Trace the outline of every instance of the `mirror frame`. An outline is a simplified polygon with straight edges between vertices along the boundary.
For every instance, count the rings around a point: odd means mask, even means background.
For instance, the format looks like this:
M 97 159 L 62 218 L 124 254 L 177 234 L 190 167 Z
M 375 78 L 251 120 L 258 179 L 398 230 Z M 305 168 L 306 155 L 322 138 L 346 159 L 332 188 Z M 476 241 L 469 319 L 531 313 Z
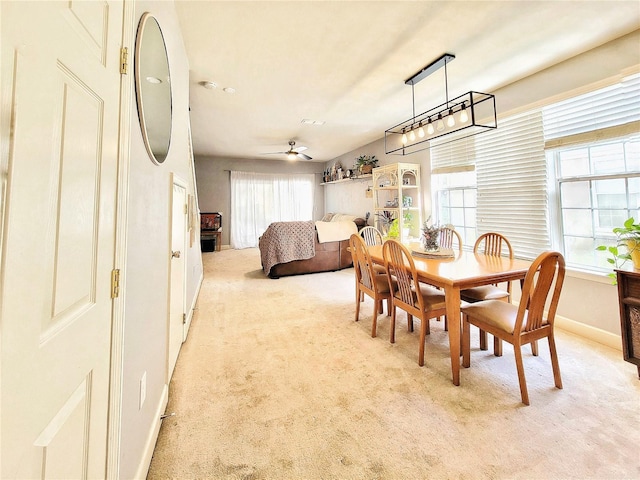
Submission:
M 138 27 L 136 38 L 134 70 L 137 106 L 139 121 L 145 147 L 152 161 L 157 165 L 161 165 L 167 158 L 171 144 L 172 128 L 172 103 L 173 99 L 169 64 L 167 51 L 163 33 L 157 20 L 151 13 L 145 12 L 141 17 Z M 145 47 L 149 48 L 148 41 L 145 43 L 145 32 L 152 28 L 157 28 L 162 45 L 152 45 L 153 48 L 161 49 L 152 59 L 157 64 L 153 65 L 154 74 L 157 68 L 158 74 L 149 77 L 152 81 L 143 78 L 145 72 L 142 72 L 143 65 L 147 67 L 142 57 L 150 54 L 144 54 Z M 168 98 L 162 102 L 154 102 L 153 109 L 160 110 L 161 115 L 154 116 L 155 120 L 160 117 L 160 121 L 152 122 L 145 112 L 145 97 L 147 102 L 147 112 L 151 109 L 149 101 L 149 92 L 148 87 L 158 83 L 162 88 L 162 83 L 166 83 L 168 87 Z M 161 145 L 161 150 L 157 149 L 157 145 Z

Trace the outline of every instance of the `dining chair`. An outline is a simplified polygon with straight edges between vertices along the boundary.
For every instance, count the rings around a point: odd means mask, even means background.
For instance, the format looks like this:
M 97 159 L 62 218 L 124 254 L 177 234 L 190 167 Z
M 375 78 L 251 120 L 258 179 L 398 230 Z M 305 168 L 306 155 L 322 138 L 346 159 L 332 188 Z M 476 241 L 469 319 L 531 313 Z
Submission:
M 430 333 L 429 320 L 446 314 L 445 296 L 443 292 L 434 287 L 419 282 L 417 272 L 414 261 L 408 249 L 398 241 L 390 239 L 383 243 L 383 257 L 388 279 L 395 280 L 395 284 L 390 286 L 390 290 L 393 290 L 391 309 L 390 342 L 395 344 L 396 309 L 400 308 L 407 313 L 408 331 L 413 332 L 413 316 L 418 317 L 420 321 L 420 340 L 418 362 L 420 366 L 424 366 L 424 358 L 426 335 Z
M 480 235 L 475 242 L 472 252 L 499 257 L 505 254 L 511 259 L 514 257 L 512 246 L 506 237 L 496 232 L 491 232 Z M 507 282 L 506 289 L 499 288 L 497 284 L 476 287 L 465 289 L 460 292 L 461 300 L 468 303 L 474 303 L 480 301 L 492 299 L 506 301 L 510 301 L 511 291 L 511 282 Z M 502 345 L 499 339 L 494 337 L 494 353 L 497 357 L 502 355 Z M 487 350 L 487 337 L 486 332 L 480 330 L 480 346 L 481 350 Z M 533 349 L 535 344 L 531 344 Z
M 553 374 L 556 388 L 562 389 L 562 384 L 554 336 L 554 323 L 556 311 L 565 275 L 565 260 L 559 252 L 547 251 L 538 256 L 527 271 L 522 288 L 522 296 L 518 306 L 499 300 L 486 300 L 466 305 L 461 307 L 463 325 L 462 332 L 463 367 L 470 367 L 470 325 L 474 325 L 500 339 L 508 342 L 513 345 L 522 403 L 529 406 L 529 400 L 523 364 L 522 345 L 544 338 L 548 339 Z M 552 291 L 552 295 L 548 305 L 548 311 L 545 318 L 544 314 L 545 306 Z
M 360 235 L 368 246 L 377 245 L 383 245 L 383 239 L 382 234 L 376 227 L 372 226 L 366 226 L 361 229 L 359 233 Z
M 453 227 L 449 226 L 441 227 L 439 238 L 439 246 L 443 248 L 454 248 L 454 243 L 457 243 L 457 247 L 458 251 L 462 251 L 463 247 L 463 242 L 461 236 Z
M 363 238 L 356 234 L 350 235 L 350 248 L 352 255 L 356 280 L 356 300 L 355 321 L 359 321 L 360 306 L 365 293 L 372 298 L 374 302 L 374 307 L 371 336 L 376 338 L 377 332 L 377 322 L 378 314 L 383 313 L 383 300 L 387 300 L 387 315 L 390 315 L 391 307 L 392 303 L 390 289 L 393 288 L 393 282 L 388 281 L 386 273 L 382 274 L 375 272 L 373 262 L 367 249 L 367 246 Z

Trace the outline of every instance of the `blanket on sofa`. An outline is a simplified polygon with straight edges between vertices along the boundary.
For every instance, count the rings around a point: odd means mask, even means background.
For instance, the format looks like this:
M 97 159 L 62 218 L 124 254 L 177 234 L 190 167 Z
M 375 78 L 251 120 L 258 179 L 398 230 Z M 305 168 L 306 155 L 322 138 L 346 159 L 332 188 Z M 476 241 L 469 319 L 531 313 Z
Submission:
M 315 256 L 315 230 L 313 221 L 295 221 L 293 222 L 277 222 L 271 223 L 263 235 L 259 238 L 259 245 L 263 270 L 266 275 L 269 275 L 271 269 L 275 264 L 285 263 L 297 260 L 309 259 Z
M 358 230 L 354 221 L 330 221 L 332 222 L 317 221 L 315 224 L 318 235 L 318 242 L 321 243 L 345 240 L 348 240 L 353 233 L 357 234 Z

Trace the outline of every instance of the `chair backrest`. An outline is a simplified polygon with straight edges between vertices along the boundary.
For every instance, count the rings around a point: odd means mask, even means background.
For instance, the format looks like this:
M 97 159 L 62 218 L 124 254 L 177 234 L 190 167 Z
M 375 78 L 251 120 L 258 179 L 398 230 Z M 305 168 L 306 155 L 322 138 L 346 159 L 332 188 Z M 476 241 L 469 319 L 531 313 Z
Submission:
M 450 227 L 444 227 L 440 229 L 439 242 L 439 246 L 443 248 L 454 248 L 454 242 L 458 241 L 457 242 L 459 251 L 462 251 L 463 245 L 462 239 L 459 233 L 454 229 Z
M 373 264 L 365 242 L 362 237 L 356 234 L 352 234 L 350 237 L 350 248 L 353 260 L 354 268 L 356 277 L 356 281 L 373 292 L 376 283 L 372 280 L 375 274 L 373 271 Z
M 500 234 L 493 232 L 482 234 L 475 242 L 473 251 L 476 253 L 480 252 L 489 255 L 499 256 L 503 255 L 503 249 L 505 247 L 509 258 L 513 258 L 513 250 L 511 245 L 507 238 Z
M 553 285 L 553 293 L 549 305 L 546 320 L 552 328 L 565 274 L 565 262 L 561 253 L 553 251 L 547 251 L 539 255 L 534 261 L 527 272 L 522 289 L 522 293 L 515 325 L 515 331 L 526 332 L 542 327 L 544 320 L 543 315 L 550 291 Z
M 361 229 L 359 233 L 360 235 L 368 246 L 377 245 L 382 245 L 383 239 L 381 232 L 375 227 L 371 226 L 366 226 Z
M 399 307 L 405 310 L 418 308 L 421 312 L 423 309 L 422 300 L 422 296 L 415 294 L 417 283 L 417 273 L 415 264 L 409 250 L 399 242 L 395 240 L 389 239 L 383 243 L 383 256 L 388 276 L 396 281 L 394 300 Z

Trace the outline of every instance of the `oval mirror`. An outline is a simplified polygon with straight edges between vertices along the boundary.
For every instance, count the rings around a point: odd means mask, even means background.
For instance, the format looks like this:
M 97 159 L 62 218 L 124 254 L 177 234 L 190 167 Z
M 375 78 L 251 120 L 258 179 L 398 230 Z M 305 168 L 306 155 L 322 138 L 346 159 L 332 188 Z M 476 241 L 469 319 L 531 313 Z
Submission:
M 164 162 L 168 153 L 171 137 L 172 100 L 168 59 L 162 32 L 156 19 L 150 13 L 145 13 L 141 18 L 137 32 L 135 58 L 135 79 L 138 114 L 145 146 L 154 163 L 159 164 Z

